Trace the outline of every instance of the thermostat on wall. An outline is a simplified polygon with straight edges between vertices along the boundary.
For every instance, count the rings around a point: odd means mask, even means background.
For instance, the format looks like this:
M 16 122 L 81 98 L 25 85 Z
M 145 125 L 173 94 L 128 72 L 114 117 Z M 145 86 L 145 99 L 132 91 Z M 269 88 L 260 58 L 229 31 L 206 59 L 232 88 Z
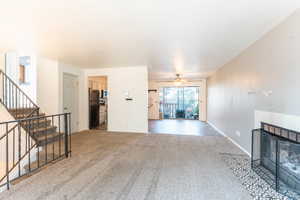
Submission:
M 130 95 L 129 91 L 126 91 L 125 94 L 125 99 L 126 101 L 130 101 L 133 100 L 130 96 Z

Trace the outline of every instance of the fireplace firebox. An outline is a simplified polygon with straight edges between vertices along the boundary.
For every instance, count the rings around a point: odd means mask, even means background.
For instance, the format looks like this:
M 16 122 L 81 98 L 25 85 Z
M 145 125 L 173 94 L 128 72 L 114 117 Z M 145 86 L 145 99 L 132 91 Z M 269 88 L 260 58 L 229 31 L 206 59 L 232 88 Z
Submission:
M 277 191 L 287 196 L 295 198 L 295 197 L 300 198 L 300 133 L 298 132 L 270 124 L 262 122 L 260 129 L 256 129 L 252 131 L 252 139 L 251 166 L 254 171 Z

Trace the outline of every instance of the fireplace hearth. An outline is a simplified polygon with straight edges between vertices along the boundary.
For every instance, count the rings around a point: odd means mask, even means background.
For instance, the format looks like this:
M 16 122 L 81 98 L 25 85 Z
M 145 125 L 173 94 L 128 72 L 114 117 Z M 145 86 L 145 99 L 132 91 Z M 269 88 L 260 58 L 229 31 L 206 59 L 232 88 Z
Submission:
M 300 133 L 295 131 L 286 129 L 281 127 L 266 123 L 262 122 L 260 129 L 256 129 L 252 131 L 252 149 L 251 166 L 254 171 L 259 175 L 277 191 L 286 195 L 292 198 L 292 199 L 300 197 Z

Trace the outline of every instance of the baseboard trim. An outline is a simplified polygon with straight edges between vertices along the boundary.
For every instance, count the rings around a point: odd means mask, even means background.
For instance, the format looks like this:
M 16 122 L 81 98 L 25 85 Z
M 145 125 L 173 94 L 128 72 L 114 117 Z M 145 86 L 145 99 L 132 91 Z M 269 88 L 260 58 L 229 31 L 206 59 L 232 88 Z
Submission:
M 222 131 L 212 123 L 209 121 L 207 121 L 208 124 L 213 127 L 216 131 L 222 135 L 230 141 L 236 146 L 240 149 L 250 157 L 251 157 L 251 154 L 241 146 L 234 140 L 228 136 Z

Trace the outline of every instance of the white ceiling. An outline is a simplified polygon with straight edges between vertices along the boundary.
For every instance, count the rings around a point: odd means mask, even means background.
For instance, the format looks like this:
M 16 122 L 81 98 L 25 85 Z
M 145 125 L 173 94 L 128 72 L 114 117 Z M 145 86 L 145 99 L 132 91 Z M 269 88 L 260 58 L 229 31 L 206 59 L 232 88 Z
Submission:
M 24 1 L 16 0 L 0 0 L 0 50 L 5 51 L 9 50 L 28 51 L 33 51 L 48 57 L 58 59 L 63 62 L 89 68 L 94 67 L 102 67 L 148 65 L 150 70 L 150 75 L 152 79 L 170 78 L 175 76 L 175 72 L 179 72 L 185 77 L 197 78 L 205 77 L 230 60 L 293 12 L 299 5 L 299 0 L 151 0 L 28 0 Z

